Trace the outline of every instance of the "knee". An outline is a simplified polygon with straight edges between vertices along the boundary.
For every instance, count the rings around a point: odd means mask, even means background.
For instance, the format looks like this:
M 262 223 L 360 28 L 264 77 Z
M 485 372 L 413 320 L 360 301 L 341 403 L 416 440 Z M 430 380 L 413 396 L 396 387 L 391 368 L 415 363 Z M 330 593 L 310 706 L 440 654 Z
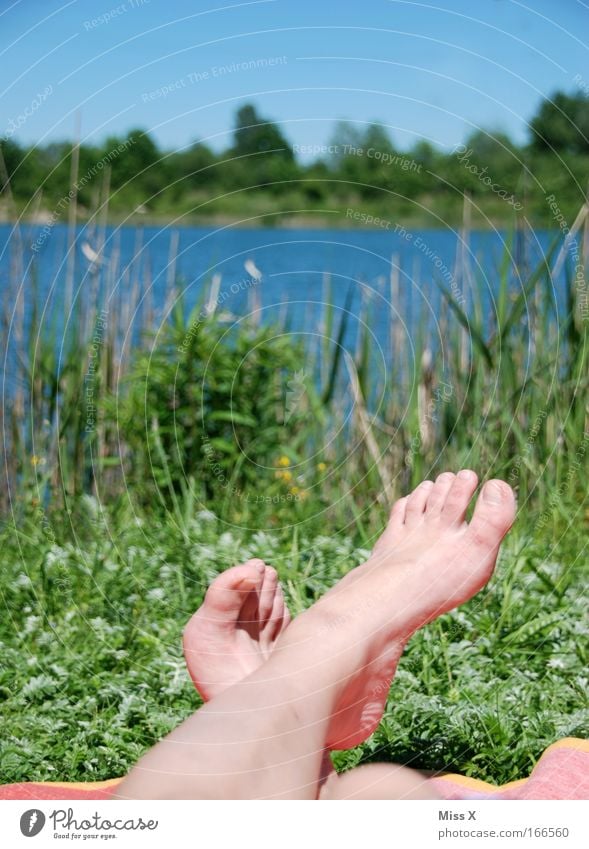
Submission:
M 340 775 L 334 774 L 330 775 L 321 789 L 319 798 L 323 800 L 366 799 L 374 800 L 383 799 L 435 799 L 440 798 L 433 790 L 427 777 L 415 770 L 395 765 L 383 764 L 360 766 Z

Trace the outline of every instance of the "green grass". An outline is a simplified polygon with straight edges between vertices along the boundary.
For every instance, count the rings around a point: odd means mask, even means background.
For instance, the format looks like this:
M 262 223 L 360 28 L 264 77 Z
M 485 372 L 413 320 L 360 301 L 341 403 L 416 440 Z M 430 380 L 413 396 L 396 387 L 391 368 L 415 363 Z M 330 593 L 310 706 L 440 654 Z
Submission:
M 247 532 L 225 526 L 209 513 L 197 510 L 180 532 L 171 513 L 165 520 L 135 519 L 122 506 L 103 523 L 97 503 L 88 497 L 81 502 L 69 532 L 39 518 L 38 507 L 18 532 L 6 528 L 0 540 L 3 612 L 0 622 L 0 709 L 3 731 L 0 741 L 0 774 L 3 782 L 34 780 L 99 780 L 123 774 L 141 754 L 200 704 L 182 661 L 181 629 L 201 600 L 207 585 L 222 569 L 248 556 L 258 555 L 277 566 L 293 613 L 299 612 L 367 554 L 356 538 L 322 535 L 317 522 L 310 536 L 290 530 Z M 491 585 L 465 606 L 433 623 L 413 638 L 402 658 L 381 727 L 362 747 L 334 756 L 339 769 L 370 760 L 398 762 L 429 770 L 453 770 L 501 783 L 527 774 L 546 745 L 565 735 L 589 736 L 585 590 L 587 519 L 577 515 L 571 523 L 560 521 L 557 532 L 530 534 L 530 516 L 523 510 L 505 548 Z M 383 514 L 376 508 L 376 525 Z
M 103 269 L 75 302 L 59 362 L 55 355 L 61 303 L 55 298 L 40 306 L 31 287 L 32 314 L 25 318 L 17 257 L 1 314 L 12 315 L 16 396 L 0 413 L 6 455 L 0 492 L 0 642 L 1 781 L 101 779 L 124 773 L 137 757 L 199 704 L 181 660 L 180 631 L 218 571 L 255 553 L 278 567 L 294 614 L 308 606 L 366 553 L 383 525 L 390 500 L 444 469 L 475 468 L 482 478 L 501 476 L 517 488 L 519 517 L 491 586 L 464 608 L 432 624 L 413 639 L 403 658 L 380 730 L 358 750 L 336 755 L 338 768 L 376 758 L 433 770 L 453 769 L 500 783 L 526 774 L 546 745 L 565 735 L 588 736 L 586 614 L 582 601 L 587 573 L 589 434 L 586 279 L 569 265 L 563 309 L 555 303 L 552 273 L 560 246 L 556 243 L 537 268 L 520 272 L 509 255 L 481 281 L 464 261 L 455 270 L 456 291 L 445 287 L 436 336 L 426 334 L 427 303 L 414 303 L 415 332 L 409 346 L 395 317 L 409 309 L 394 267 L 383 289 L 362 293 L 359 319 L 369 328 L 377 311 L 390 313 L 386 374 L 377 368 L 379 349 L 365 333 L 342 355 L 346 312 L 335 309 L 328 280 L 320 296 L 325 305 L 314 329 L 322 341 L 312 350 L 292 345 L 287 315 L 276 328 L 228 320 L 224 307 L 202 318 L 202 302 L 187 316 L 170 273 L 166 301 L 175 306 L 164 321 L 144 302 L 137 319 L 142 341 L 130 351 L 120 348 L 132 314 L 149 288 L 140 267 L 128 270 L 134 285 L 112 301 L 105 327 L 98 321 L 107 285 L 122 269 Z M 482 295 L 490 281 L 497 296 L 491 310 Z M 215 303 L 215 282 L 202 295 Z M 66 280 L 66 291 L 75 292 L 73 272 Z M 297 400 L 287 416 L 288 398 Z

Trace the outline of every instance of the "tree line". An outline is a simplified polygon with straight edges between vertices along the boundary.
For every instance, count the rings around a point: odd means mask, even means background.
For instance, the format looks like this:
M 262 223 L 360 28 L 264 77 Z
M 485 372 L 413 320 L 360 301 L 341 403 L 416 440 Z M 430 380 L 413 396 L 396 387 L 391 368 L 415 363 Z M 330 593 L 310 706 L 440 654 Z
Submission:
M 89 216 L 108 198 L 108 214 L 122 217 L 137 212 L 157 219 L 183 214 L 198 220 L 226 217 L 271 225 L 293 215 L 318 216 L 324 211 L 341 212 L 328 221 L 349 226 L 344 207 L 377 211 L 390 216 L 422 219 L 436 227 L 432 215 L 451 222 L 460 216 L 465 192 L 490 220 L 507 221 L 520 212 L 533 221 L 550 226 L 553 216 L 547 196 L 556 197 L 561 215 L 573 218 L 585 197 L 589 175 L 589 96 L 559 92 L 542 102 L 530 122 L 528 142 L 517 146 L 505 133 L 477 130 L 452 151 L 443 151 L 423 139 L 408 150 L 398 151 L 384 125 L 375 123 L 362 127 L 347 121 L 337 122 L 328 144 L 292 145 L 276 122 L 260 114 L 255 106 L 247 103 L 236 112 L 231 143 L 225 150 L 216 151 L 200 140 L 178 151 L 161 150 L 149 132 L 135 127 L 123 136 L 110 136 L 101 145 L 81 144 L 75 153 L 71 141 L 25 147 L 8 133 L 0 142 L 0 198 L 7 213 L 9 197 L 24 216 L 51 213 L 74 186 L 79 216 Z

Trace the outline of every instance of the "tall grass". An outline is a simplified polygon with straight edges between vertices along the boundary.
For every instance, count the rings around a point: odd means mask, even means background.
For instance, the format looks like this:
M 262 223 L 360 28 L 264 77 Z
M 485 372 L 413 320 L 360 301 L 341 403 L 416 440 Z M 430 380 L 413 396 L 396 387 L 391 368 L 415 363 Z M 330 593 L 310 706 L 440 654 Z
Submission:
M 70 509 L 78 496 L 94 494 L 103 502 L 127 498 L 140 508 L 160 506 L 184 517 L 205 505 L 229 519 L 257 525 L 288 521 L 282 504 L 296 523 L 327 516 L 334 528 L 354 528 L 367 538 L 391 499 L 444 468 L 466 466 L 508 479 L 539 524 L 557 526 L 566 503 L 584 503 L 588 465 L 587 283 L 582 258 L 573 268 L 558 238 L 524 277 L 508 244 L 499 268 L 478 272 L 469 266 L 466 230 L 452 289 L 441 279 L 437 326 L 428 331 L 426 305 L 418 301 L 411 342 L 401 335 L 400 320 L 408 311 L 404 281 L 409 273 L 392 258 L 390 284 L 370 290 L 363 285 L 360 299 L 351 286 L 342 309 L 335 309 L 328 278 L 323 285 L 323 313 L 314 317 L 320 344 L 303 349 L 289 342 L 289 315 L 284 311 L 277 325 L 258 327 L 258 293 L 250 319 L 230 315 L 217 305 L 221 279 L 217 274 L 189 315 L 175 280 L 177 236 L 172 232 L 164 307 L 155 312 L 148 258 L 138 229 L 134 260 L 123 269 L 116 235 L 107 242 L 104 214 L 95 228 L 96 250 L 72 289 L 72 309 L 64 316 L 62 302 L 54 290 L 40 303 L 34 262 L 27 267 L 22 234 L 16 225 L 11 245 L 11 284 L 2 290 L 6 356 L 10 366 L 10 389 L 5 379 L 3 417 L 5 486 L 0 491 L 2 515 L 20 517 L 34 510 Z M 384 371 L 376 368 L 378 350 L 368 329 L 385 308 L 389 314 L 391 360 Z M 285 401 L 294 376 L 300 382 L 294 415 L 285 415 Z M 564 299 L 556 296 L 555 264 L 564 268 Z M 246 494 L 281 496 L 270 505 Z M 353 298 L 359 333 L 351 339 Z M 296 506 L 281 499 L 295 490 Z M 74 262 L 66 258 L 68 280 Z M 31 306 L 25 318 L 22 298 Z

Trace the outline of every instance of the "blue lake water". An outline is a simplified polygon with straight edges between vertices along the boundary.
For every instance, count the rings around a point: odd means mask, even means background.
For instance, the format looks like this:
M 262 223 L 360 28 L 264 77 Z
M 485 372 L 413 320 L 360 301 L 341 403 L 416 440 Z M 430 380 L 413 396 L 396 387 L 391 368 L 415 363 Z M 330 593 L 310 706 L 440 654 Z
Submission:
M 110 306 L 120 310 L 135 283 L 145 289 L 150 280 L 153 306 L 162 315 L 169 293 L 169 281 L 173 276 L 188 310 L 210 289 L 212 275 L 221 275 L 217 300 L 221 310 L 241 317 L 260 304 L 262 322 L 286 316 L 290 329 L 311 333 L 318 329 L 326 297 L 340 309 L 351 289 L 350 313 L 357 317 L 363 302 L 368 311 L 371 332 L 384 346 L 391 323 L 391 267 L 398 268 L 398 302 L 393 305 L 410 336 L 417 331 L 434 334 L 440 306 L 439 280 L 468 306 L 475 286 L 484 294 L 487 308 L 492 311 L 502 257 L 510 248 L 519 269 L 534 268 L 556 234 L 541 230 L 528 237 L 524 245 L 501 232 L 473 232 L 465 245 L 454 230 L 361 230 L 271 229 L 135 227 L 107 228 L 99 266 L 90 262 L 88 249 L 100 250 L 99 235 L 92 226 L 79 226 L 74 245 L 74 297 L 85 298 L 94 287 L 111 286 Z M 67 262 L 68 237 L 66 225 L 57 225 L 47 232 L 42 225 L 24 225 L 20 230 L 25 276 L 25 313 L 30 314 L 33 304 L 51 314 L 62 314 Z M 0 288 L 5 291 L 10 279 L 11 249 L 18 243 L 12 225 L 0 225 Z M 260 282 L 252 285 L 251 266 L 246 270 L 248 260 L 263 274 Z M 511 284 L 516 292 L 522 286 L 515 273 Z M 457 260 L 461 257 L 467 259 L 468 273 L 464 273 L 464 263 Z M 349 334 L 357 332 L 352 319 Z

